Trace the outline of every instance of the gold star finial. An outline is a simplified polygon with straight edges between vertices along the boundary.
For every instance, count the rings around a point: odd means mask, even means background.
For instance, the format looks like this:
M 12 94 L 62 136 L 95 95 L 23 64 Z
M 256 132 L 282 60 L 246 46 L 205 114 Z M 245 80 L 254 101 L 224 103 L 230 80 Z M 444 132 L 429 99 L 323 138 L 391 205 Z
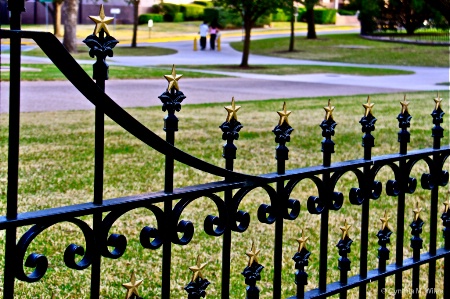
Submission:
M 248 266 L 250 267 L 254 262 L 258 263 L 257 256 L 260 252 L 259 248 L 257 251 L 254 243 L 252 240 L 252 246 L 251 251 L 246 252 L 246 254 L 249 258 Z
M 284 123 L 288 124 L 289 126 L 288 117 L 291 113 L 291 111 L 287 111 L 286 108 L 286 102 L 284 102 L 283 106 L 283 110 L 281 111 L 277 111 L 278 115 L 280 116 L 280 120 L 279 121 L 278 126 L 280 126 Z
M 143 280 L 140 280 L 136 281 L 134 270 L 131 275 L 130 282 L 122 284 L 122 286 L 126 288 L 127 289 L 127 293 L 125 299 L 127 299 L 131 298 L 133 294 L 137 296 L 139 296 L 137 289 L 141 284 L 142 284 Z
M 370 103 L 370 96 L 368 96 L 367 101 L 367 103 L 361 105 L 365 108 L 365 114 L 364 114 L 366 118 L 369 114 L 370 114 L 374 115 L 372 113 L 373 106 L 375 105 L 374 103 Z
M 380 219 L 382 223 L 381 230 L 384 230 L 386 228 L 390 229 L 389 228 L 388 222 L 391 217 L 388 217 L 387 215 L 387 211 L 385 211 L 384 216 L 385 217 L 381 218 Z
M 344 240 L 346 236 L 349 237 L 348 231 L 352 225 L 348 225 L 346 220 L 345 218 L 344 225 L 345 226 L 341 227 L 340 228 L 342 232 L 342 236 L 341 239 Z
M 227 110 L 228 114 L 226 120 L 226 122 L 230 122 L 232 120 L 230 119 L 235 119 L 237 122 L 237 112 L 241 107 L 242 106 L 237 106 L 235 105 L 235 101 L 234 97 L 232 97 L 232 101 L 230 106 L 223 107 Z
M 410 103 L 406 101 L 406 95 L 404 95 L 404 100 L 400 102 L 401 106 L 402 106 L 401 113 L 402 114 L 406 113 L 407 111 L 408 113 L 408 106 Z
M 201 264 L 200 261 L 200 256 L 201 255 L 197 256 L 196 265 L 194 266 L 189 267 L 189 268 L 193 273 L 193 275 L 191 281 L 194 282 L 199 276 L 201 279 L 205 279 L 204 278 L 201 271 L 203 270 L 208 263 L 208 262 Z
M 325 106 L 324 109 L 326 112 L 325 116 L 325 120 L 327 120 L 327 122 L 330 118 L 333 119 L 333 118 L 332 114 L 335 108 L 334 106 L 331 106 L 331 99 L 329 99 L 328 102 L 328 106 Z
M 297 239 L 298 244 L 299 242 L 298 252 L 302 252 L 301 251 L 304 247 L 306 250 L 306 243 L 309 238 L 310 237 L 304 237 L 303 234 L 303 229 L 301 232 L 301 238 Z
M 422 210 L 422 208 L 419 208 L 419 202 L 416 202 L 416 208 L 413 210 L 414 214 L 414 221 L 417 221 L 420 217 L 420 213 Z
M 168 85 L 167 91 L 171 92 L 169 91 L 173 88 L 175 88 L 177 90 L 179 90 L 178 80 L 184 75 L 177 75 L 175 69 L 175 65 L 173 65 L 171 75 L 164 75 L 169 84 Z
M 450 205 L 450 201 L 448 198 L 446 202 L 444 202 L 444 213 L 448 213 L 449 205 Z
M 450 193 L 450 189 L 447 194 L 447 199 L 445 203 L 444 201 L 444 207 L 445 205 L 444 212 L 444 213 L 448 213 L 449 208 L 450 204 L 450 199 L 449 197 Z
M 109 36 L 110 35 L 108 29 L 107 24 L 109 24 L 115 19 L 112 17 L 107 17 L 105 16 L 103 4 L 101 4 L 100 7 L 99 16 L 89 16 L 90 19 L 96 23 L 95 30 L 94 28 L 94 32 L 95 36 L 97 34 L 103 29 L 105 33 Z
M 439 93 L 438 91 L 437 96 L 438 97 L 434 98 L 435 106 L 435 110 L 443 109 L 441 107 L 441 103 L 443 99 L 439 97 Z

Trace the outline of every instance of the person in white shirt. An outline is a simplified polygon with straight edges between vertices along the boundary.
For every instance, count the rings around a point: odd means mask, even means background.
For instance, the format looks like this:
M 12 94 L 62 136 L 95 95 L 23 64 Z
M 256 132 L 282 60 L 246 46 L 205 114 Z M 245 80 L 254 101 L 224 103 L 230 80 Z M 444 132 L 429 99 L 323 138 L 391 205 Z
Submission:
M 206 21 L 204 21 L 200 26 L 199 30 L 200 38 L 200 46 L 201 50 L 205 50 L 207 41 L 207 36 L 209 27 Z

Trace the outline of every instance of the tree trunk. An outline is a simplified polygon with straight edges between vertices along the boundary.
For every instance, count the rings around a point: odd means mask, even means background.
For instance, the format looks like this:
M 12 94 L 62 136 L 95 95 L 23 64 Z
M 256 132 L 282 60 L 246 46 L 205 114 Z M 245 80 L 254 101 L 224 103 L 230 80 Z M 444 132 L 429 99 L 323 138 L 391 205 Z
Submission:
M 140 0 L 134 0 L 133 3 L 133 34 L 132 38 L 131 47 L 137 47 L 137 38 L 138 20 L 138 16 L 139 4 Z
M 295 9 L 292 1 L 291 12 L 291 20 L 290 24 L 291 30 L 289 48 L 289 52 L 293 52 L 294 51 L 295 35 L 295 20 L 296 16 L 294 15 L 294 11 Z
M 78 7 L 79 3 L 78 0 L 65 0 L 65 4 L 63 8 L 65 17 L 64 28 L 64 33 L 63 44 L 67 51 L 71 53 L 77 53 L 77 46 L 76 31 L 78 12 Z
M 53 1 L 54 7 L 54 21 L 53 19 L 54 34 L 55 36 L 60 37 L 62 36 L 61 15 L 62 5 L 63 7 L 63 2 L 61 2 L 55 1 L 54 3 Z
M 311 8 L 308 7 L 306 11 L 306 15 L 308 28 L 307 33 L 307 39 L 315 39 L 317 38 L 315 29 L 314 14 L 314 9 L 313 7 Z
M 248 62 L 250 50 L 251 32 L 252 26 L 251 15 L 250 17 L 244 18 L 244 28 L 245 32 L 244 43 L 243 47 L 242 60 L 240 66 L 241 67 L 247 67 L 249 66 Z

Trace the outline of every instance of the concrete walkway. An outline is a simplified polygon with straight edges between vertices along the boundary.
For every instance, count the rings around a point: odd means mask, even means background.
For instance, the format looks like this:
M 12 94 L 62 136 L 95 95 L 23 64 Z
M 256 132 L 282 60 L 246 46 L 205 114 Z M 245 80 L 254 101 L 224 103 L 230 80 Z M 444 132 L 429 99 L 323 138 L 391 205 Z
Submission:
M 387 68 L 414 71 L 414 75 L 378 76 L 360 76 L 329 74 L 291 75 L 270 75 L 202 70 L 198 71 L 232 76 L 236 78 L 181 79 L 180 87 L 187 97 L 184 103 L 229 102 L 233 96 L 238 100 L 257 100 L 285 98 L 350 95 L 360 94 L 365 95 L 379 93 L 402 92 L 424 90 L 448 90 L 448 86 L 436 85 L 436 83 L 449 82 L 449 70 L 445 68 L 369 65 L 298 60 L 257 55 L 250 55 L 249 61 L 251 65 L 264 64 L 321 65 Z M 242 54 L 232 49 L 228 43 L 241 38 L 237 37 L 222 38 L 222 51 L 192 51 L 193 45 L 191 41 L 182 41 L 150 44 L 155 46 L 176 49 L 177 53 L 173 55 L 145 57 L 116 57 L 108 58 L 108 63 L 112 64 L 132 66 L 180 65 L 239 64 Z M 74 87 L 65 81 L 53 82 L 22 82 L 22 112 L 35 111 L 92 109 L 93 107 Z M 162 77 L 161 80 L 108 80 L 106 88 L 107 93 L 123 107 L 130 107 L 160 105 L 158 97 L 166 87 L 166 82 Z M 0 113 L 8 112 L 9 82 L 1 82 Z M 31 57 L 23 56 L 22 62 L 49 62 L 48 58 Z M 9 55 L 2 54 L 2 61 L 8 60 Z M 254 37 L 256 38 L 278 37 L 279 35 Z M 93 61 L 80 61 L 80 63 L 93 63 Z

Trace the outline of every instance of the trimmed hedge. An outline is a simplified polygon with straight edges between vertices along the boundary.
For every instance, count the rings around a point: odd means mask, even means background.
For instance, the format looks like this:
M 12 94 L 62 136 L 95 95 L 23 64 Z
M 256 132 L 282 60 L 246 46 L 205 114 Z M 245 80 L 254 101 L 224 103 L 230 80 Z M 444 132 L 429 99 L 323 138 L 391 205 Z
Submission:
M 241 28 L 243 24 L 242 18 L 239 14 L 228 11 L 222 8 L 206 8 L 204 11 L 204 21 L 210 24 L 214 22 L 218 24 L 219 28 L 225 28 L 229 29 L 234 28 Z M 259 18 L 256 22 L 254 27 L 261 27 L 265 25 L 270 25 L 271 19 L 270 13 Z
M 150 20 L 153 20 L 153 22 L 163 22 L 163 16 L 159 14 L 153 14 L 149 13 L 151 14 L 143 14 L 139 16 L 138 21 L 139 24 L 148 24 L 149 19 Z
M 184 19 L 187 20 L 202 20 L 205 8 L 205 7 L 201 5 L 191 4 L 187 4 L 185 5 L 180 5 L 180 10 L 184 15 Z
M 336 10 L 334 9 L 322 9 L 318 8 L 320 9 L 314 9 L 314 18 L 315 24 L 335 24 L 336 22 Z M 301 10 L 299 7 L 298 16 L 298 20 L 302 22 L 306 22 L 306 9 Z
M 184 14 L 180 12 L 178 13 L 176 13 L 174 17 L 173 22 L 183 22 L 184 20 Z
M 334 9 L 315 9 L 314 12 L 314 19 L 316 24 L 335 24 L 336 22 L 336 10 Z

